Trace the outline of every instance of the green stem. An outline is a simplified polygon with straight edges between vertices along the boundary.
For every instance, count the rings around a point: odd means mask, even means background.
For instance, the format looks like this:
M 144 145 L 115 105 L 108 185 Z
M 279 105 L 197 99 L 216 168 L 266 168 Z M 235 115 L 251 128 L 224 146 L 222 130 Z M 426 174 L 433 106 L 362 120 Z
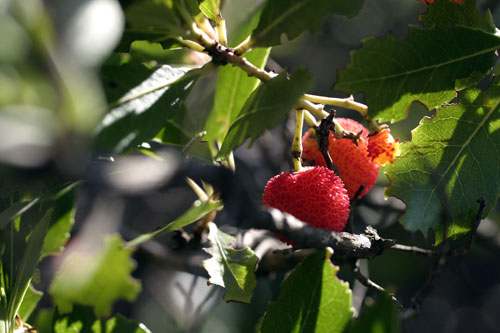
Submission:
M 304 118 L 307 125 L 312 128 L 316 126 L 317 126 L 317 121 L 315 117 L 308 111 L 305 111 L 304 114 Z
M 295 171 L 300 171 L 302 168 L 301 160 L 302 150 L 302 133 L 304 118 L 304 109 L 296 109 L 296 119 L 294 136 L 292 146 L 292 152 L 294 168 Z
M 203 201 L 208 201 L 209 199 L 209 198 L 206 192 L 197 184 L 191 178 L 187 177 L 185 177 L 185 180 L 191 188 L 197 195 L 200 200 Z
M 194 41 L 182 38 L 183 37 L 176 37 L 175 40 L 187 47 L 195 51 L 202 52 L 206 49 L 200 44 Z
M 367 117 L 368 110 L 367 106 L 361 103 L 355 101 L 352 95 L 346 98 L 337 98 L 321 96 L 308 94 L 304 94 L 302 97 L 303 100 L 306 100 L 311 102 L 324 104 L 329 105 L 342 107 L 354 110 L 359 112 L 363 117 Z
M 239 55 L 241 55 L 247 52 L 251 49 L 251 37 L 249 36 L 242 42 L 237 46 L 234 48 L 234 52 Z
M 226 47 L 228 46 L 227 35 L 226 25 L 225 21 L 221 15 L 219 14 L 216 21 L 215 22 L 215 28 L 217 32 L 218 38 L 219 43 Z

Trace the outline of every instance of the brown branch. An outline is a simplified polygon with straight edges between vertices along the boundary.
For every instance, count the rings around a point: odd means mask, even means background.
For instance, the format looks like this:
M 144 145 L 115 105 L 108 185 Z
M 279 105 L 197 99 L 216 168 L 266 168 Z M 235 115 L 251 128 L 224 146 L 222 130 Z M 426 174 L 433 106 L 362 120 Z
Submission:
M 377 234 L 376 230 L 371 227 L 367 227 L 364 234 L 353 234 L 346 232 L 336 232 L 323 229 L 314 228 L 291 215 L 272 208 L 267 208 L 260 212 L 258 216 L 254 221 L 253 227 L 264 229 L 280 234 L 293 241 L 297 248 L 312 248 L 321 249 L 327 247 L 332 247 L 336 256 L 343 256 L 351 258 L 373 258 L 381 254 L 383 250 L 394 245 L 394 241 L 390 239 L 383 239 Z

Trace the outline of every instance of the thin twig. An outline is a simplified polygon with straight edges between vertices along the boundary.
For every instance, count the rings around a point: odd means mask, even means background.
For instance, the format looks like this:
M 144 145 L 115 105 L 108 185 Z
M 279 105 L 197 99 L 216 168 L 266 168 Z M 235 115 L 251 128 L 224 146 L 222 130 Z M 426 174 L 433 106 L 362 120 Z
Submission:
M 367 287 L 375 290 L 381 292 L 387 293 L 389 294 L 393 302 L 395 302 L 403 311 L 404 307 L 399 301 L 392 293 L 388 293 L 384 288 L 377 284 L 361 273 L 359 265 L 359 260 L 356 260 L 353 266 L 353 270 L 354 276 L 360 283 Z
M 414 254 L 429 257 L 437 255 L 440 252 L 438 251 L 425 249 L 414 246 L 410 246 L 399 244 L 394 244 L 390 249 L 398 250 L 401 251 L 406 252 L 410 252 Z

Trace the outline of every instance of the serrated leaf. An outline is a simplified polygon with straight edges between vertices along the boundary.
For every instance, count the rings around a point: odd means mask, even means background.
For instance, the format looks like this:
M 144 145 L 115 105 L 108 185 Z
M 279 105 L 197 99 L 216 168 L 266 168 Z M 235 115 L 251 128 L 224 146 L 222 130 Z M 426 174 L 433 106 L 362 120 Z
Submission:
M 38 303 L 42 297 L 43 293 L 37 290 L 36 290 L 30 285 L 26 291 L 26 294 L 25 294 L 20 307 L 18 311 L 18 314 L 23 321 L 24 322 L 26 322 L 31 314 L 35 309 Z
M 220 0 L 202 0 L 200 1 L 199 2 L 199 7 L 202 12 L 210 19 L 214 20 L 218 20 L 220 16 Z
M 280 296 L 275 302 L 270 302 L 264 316 L 260 332 L 270 332 L 274 333 L 283 332 L 342 332 L 344 328 L 352 316 L 352 294 L 348 283 L 338 280 L 336 276 L 339 269 L 330 262 L 330 258 L 333 252 L 330 248 L 313 253 L 297 266 L 294 270 L 282 283 Z
M 339 73 L 339 79 L 334 88 L 350 94 L 364 91 L 366 102 L 369 108 L 369 117 L 383 121 L 398 121 L 404 119 L 411 102 L 418 101 L 431 109 L 450 101 L 455 95 L 455 80 L 467 78 L 475 72 L 485 75 L 491 68 L 495 51 L 500 45 L 499 37 L 481 30 L 464 27 L 459 27 L 443 32 L 437 28 L 423 29 L 411 26 L 408 36 L 403 41 L 392 35 L 382 40 L 371 38 L 364 40 L 362 48 L 352 54 L 352 64 Z
M 360 316 L 354 320 L 353 320 L 344 333 L 356 333 L 360 332 L 373 333 L 401 333 L 401 327 L 400 312 L 397 305 L 392 301 L 391 296 L 386 293 L 379 293 L 375 303 L 370 305 L 364 304 L 361 310 Z
M 162 128 L 167 118 L 181 108 L 194 83 L 202 73 L 202 69 L 192 70 L 185 68 L 173 68 L 167 65 L 163 65 L 158 69 L 147 79 L 131 90 L 116 103 L 116 107 L 111 110 L 104 118 L 97 131 L 96 144 L 97 148 L 112 150 L 116 152 L 122 152 L 154 137 Z
M 240 68 L 232 66 L 226 66 L 219 68 L 218 73 L 213 107 L 206 122 L 205 129 L 207 132 L 206 139 L 212 147 L 215 141 L 222 141 L 228 130 L 230 125 L 233 123 L 245 102 L 253 91 L 256 89 L 260 81 L 256 78 L 250 76 Z M 270 52 L 270 48 L 258 48 L 245 53 L 245 58 L 257 67 L 262 69 L 265 65 Z M 259 23 L 260 11 L 257 11 L 248 21 L 243 23 L 238 29 L 238 32 L 233 39 L 238 43 L 245 39 L 250 31 Z
M 120 314 L 107 320 L 101 320 L 97 319 L 92 308 L 93 307 L 79 306 L 75 306 L 73 311 L 70 313 L 56 316 L 53 321 L 53 332 L 56 333 L 150 333 L 150 330 L 145 327 L 144 325 L 128 319 L 124 317 Z
M 257 283 L 254 273 L 258 258 L 250 248 L 246 248 L 241 250 L 234 250 L 231 246 L 234 240 L 233 236 L 220 231 L 214 223 L 209 222 L 209 231 L 207 237 L 211 244 L 210 248 L 205 249 L 212 257 L 202 262 L 202 266 L 206 269 L 210 276 L 208 283 L 218 285 L 226 289 L 224 296 L 224 301 L 236 301 L 250 303 L 255 288 Z
M 67 255 L 49 290 L 60 312 L 65 313 L 72 311 L 73 304 L 77 304 L 93 306 L 97 316 L 106 316 L 110 314 L 113 303 L 120 299 L 131 301 L 135 299 L 140 289 L 140 283 L 129 275 L 135 266 L 130 257 L 132 253 L 132 249 L 124 249 L 122 241 L 119 235 L 110 235 L 105 238 L 101 249 L 94 249 L 84 252 L 75 251 Z
M 145 242 L 154 238 L 161 234 L 165 234 L 174 230 L 181 228 L 190 224 L 200 219 L 207 214 L 212 211 L 222 206 L 222 202 L 220 201 L 213 202 L 209 201 L 205 202 L 201 202 L 197 201 L 196 203 L 179 217 L 173 221 L 162 227 L 158 229 L 153 232 L 144 234 L 128 242 L 126 246 L 128 247 L 132 247 Z
M 458 26 L 463 26 L 480 29 L 490 33 L 496 33 L 496 28 L 491 13 L 488 9 L 484 17 L 481 16 L 476 7 L 476 0 L 466 0 L 461 4 L 447 0 L 436 0 L 433 5 L 428 7 L 428 10 L 425 14 L 420 16 L 420 22 L 427 28 L 436 26 L 440 29 L 446 30 Z
M 40 257 L 43 242 L 53 212 L 52 208 L 45 210 L 30 210 L 25 214 L 17 218 L 0 232 L 0 287 L 2 291 L 0 298 L 0 332 L 9 332 L 15 316 L 20 306 L 24 296 L 28 288 L 37 263 Z
M 456 237 L 470 230 L 479 208 L 478 198 L 485 197 L 487 205 L 484 214 L 494 207 L 500 190 L 500 84 L 497 78 L 485 94 L 476 89 L 469 89 L 459 93 L 459 105 L 438 108 L 434 119 L 424 118 L 416 129 L 412 131 L 412 141 L 401 145 L 401 155 L 393 164 L 386 167 L 386 172 L 392 183 L 386 194 L 398 197 L 406 203 L 407 209 L 401 221 L 408 230 L 421 230 L 425 235 L 430 227 L 436 232 L 436 244 L 445 237 L 444 229 L 447 225 L 446 236 Z
M 258 25 L 251 35 L 251 45 L 254 47 L 266 47 L 279 45 L 282 33 L 287 34 L 289 41 L 297 37 L 308 28 L 313 31 L 317 31 L 323 18 L 330 13 L 352 17 L 358 12 L 364 0 L 353 0 L 349 1 L 337 0 L 331 0 L 327 1 L 319 0 L 269 0 L 265 5 Z
M 250 96 L 239 113 L 237 118 L 231 126 L 225 138 L 222 146 L 217 156 L 222 157 L 226 156 L 233 150 L 240 145 L 248 138 L 254 140 L 267 129 L 270 129 L 280 124 L 303 93 L 311 89 L 313 85 L 313 78 L 305 69 L 298 68 L 288 80 L 285 70 L 276 77 L 260 85 Z

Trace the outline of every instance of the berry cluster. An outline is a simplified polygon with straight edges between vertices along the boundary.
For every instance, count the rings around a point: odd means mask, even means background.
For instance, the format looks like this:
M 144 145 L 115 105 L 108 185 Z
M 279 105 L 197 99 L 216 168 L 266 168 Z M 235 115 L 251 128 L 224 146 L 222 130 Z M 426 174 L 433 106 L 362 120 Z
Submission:
M 311 129 L 305 133 L 302 139 L 303 151 L 302 156 L 304 163 L 309 166 L 299 171 L 287 171 L 270 179 L 265 187 L 262 199 L 263 205 L 272 207 L 282 210 L 315 227 L 338 231 L 343 231 L 349 216 L 350 198 L 351 201 L 364 183 L 365 188 L 357 197 L 363 197 L 375 184 L 380 166 L 393 160 L 399 153 L 399 142 L 390 135 L 390 131 L 387 127 L 383 127 L 377 132 L 372 134 L 361 124 L 351 119 L 337 118 L 336 121 L 347 131 L 358 133 L 358 139 L 354 140 L 346 138 L 336 139 L 332 133 L 329 134 L 329 145 L 328 150 L 334 164 L 338 170 L 338 176 L 333 171 L 326 168 L 326 163 L 323 156 L 318 147 L 315 131 Z

